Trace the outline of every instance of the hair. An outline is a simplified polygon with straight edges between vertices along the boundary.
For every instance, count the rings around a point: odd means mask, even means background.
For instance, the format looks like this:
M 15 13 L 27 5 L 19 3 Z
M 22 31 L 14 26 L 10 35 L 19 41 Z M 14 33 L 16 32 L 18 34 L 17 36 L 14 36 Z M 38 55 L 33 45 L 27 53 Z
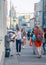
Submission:
M 22 27 L 21 32 L 23 32 L 23 28 Z
M 21 29 L 17 28 L 15 29 L 18 31 Z
M 36 25 L 35 28 L 39 29 L 39 26 Z
M 46 32 L 46 28 L 44 28 L 44 32 Z

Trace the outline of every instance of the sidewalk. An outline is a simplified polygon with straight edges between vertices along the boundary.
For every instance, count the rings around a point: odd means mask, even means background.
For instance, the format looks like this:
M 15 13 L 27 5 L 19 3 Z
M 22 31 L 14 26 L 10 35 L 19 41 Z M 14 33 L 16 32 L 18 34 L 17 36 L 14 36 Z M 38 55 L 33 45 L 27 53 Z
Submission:
M 46 55 L 43 55 L 42 58 L 38 59 L 37 56 L 32 54 L 32 48 L 24 48 L 26 49 L 22 49 L 22 51 L 21 56 L 17 56 L 15 53 L 13 57 L 6 58 L 5 60 L 5 64 L 3 65 L 46 65 Z
M 5 64 L 3 65 L 46 65 L 46 55 L 42 55 L 42 58 L 38 59 L 40 58 L 37 58 L 37 55 L 33 55 L 33 52 L 32 47 L 29 47 L 29 42 L 27 40 L 27 43 L 24 50 L 23 48 L 20 56 L 17 56 L 16 54 L 15 47 L 14 49 L 14 53 L 15 51 L 14 56 L 11 57 L 11 55 L 9 58 L 5 58 Z

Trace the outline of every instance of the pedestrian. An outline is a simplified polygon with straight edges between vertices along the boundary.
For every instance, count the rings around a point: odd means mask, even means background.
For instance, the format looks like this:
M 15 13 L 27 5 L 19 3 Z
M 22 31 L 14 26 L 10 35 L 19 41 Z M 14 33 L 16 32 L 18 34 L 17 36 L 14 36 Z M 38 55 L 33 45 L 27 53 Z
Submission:
M 10 39 L 9 34 L 6 34 L 5 37 L 5 57 L 9 57 L 10 55 L 10 44 L 11 40 Z
M 46 28 L 44 28 L 44 39 L 43 46 L 44 54 L 46 54 L 46 47 L 45 49 L 46 45 Z
M 34 33 L 36 37 L 36 38 L 35 42 L 34 42 L 37 49 L 38 54 L 38 58 L 41 58 L 41 48 L 43 41 L 43 32 L 40 28 L 39 26 L 35 26 L 35 30 Z
M 23 27 L 21 30 L 21 39 L 22 37 L 21 42 L 23 46 Z
M 35 56 L 36 52 L 36 48 L 34 42 L 36 40 L 35 33 L 34 35 L 35 28 L 33 28 L 33 30 L 31 34 L 32 43 L 33 49 L 33 53 Z
M 10 36 L 11 41 L 10 44 L 10 51 L 11 49 L 10 55 L 13 56 L 14 54 L 14 45 L 15 37 L 12 36 L 15 34 L 11 33 L 9 34 Z
M 30 31 L 28 31 L 27 34 L 27 39 L 30 40 Z
M 16 51 L 17 53 L 15 54 L 20 55 L 21 53 L 21 32 L 19 28 L 16 28 Z
M 26 42 L 26 35 L 25 28 L 23 28 L 23 32 L 22 36 L 23 42 L 23 48 L 25 48 Z

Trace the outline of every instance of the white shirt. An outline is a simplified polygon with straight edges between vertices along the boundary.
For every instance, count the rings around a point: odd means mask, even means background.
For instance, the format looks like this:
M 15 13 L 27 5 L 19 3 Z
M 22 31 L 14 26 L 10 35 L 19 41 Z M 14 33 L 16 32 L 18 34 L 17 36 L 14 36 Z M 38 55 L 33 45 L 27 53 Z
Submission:
M 15 34 L 17 35 L 16 39 L 19 40 L 21 39 L 21 31 L 19 31 Z

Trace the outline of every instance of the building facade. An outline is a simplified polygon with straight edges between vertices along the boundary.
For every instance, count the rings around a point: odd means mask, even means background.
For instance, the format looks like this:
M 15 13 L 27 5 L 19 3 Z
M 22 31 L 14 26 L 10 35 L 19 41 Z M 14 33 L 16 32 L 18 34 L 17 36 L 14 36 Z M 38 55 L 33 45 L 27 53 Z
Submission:
M 41 28 L 42 26 L 42 2 L 41 1 L 39 2 L 34 4 L 34 9 L 35 21 L 35 25 L 40 25 Z
M 34 19 L 36 18 L 32 18 L 31 20 L 30 18 L 30 28 L 33 29 L 34 27 Z
M 10 17 L 15 18 L 16 18 L 16 11 L 13 5 L 10 10 L 10 14 L 9 12 L 10 16 Z
M 0 0 L 0 65 L 3 65 L 4 57 L 5 51 L 5 49 L 4 42 L 5 44 L 4 39 L 6 32 L 6 27 L 7 15 L 7 0 Z
M 40 2 L 39 3 L 35 3 L 34 9 L 35 15 L 34 13 L 35 17 L 35 23 L 36 25 L 38 20 L 40 23 L 39 23 L 42 28 L 45 28 L 46 26 L 46 0 L 40 0 Z
M 46 0 L 41 0 L 43 7 L 43 11 L 42 9 L 43 13 L 43 28 L 46 27 Z
M 10 24 L 9 27 L 10 28 L 14 28 L 16 24 L 16 11 L 13 5 L 10 9 L 9 14 L 10 21 L 9 19 L 8 23 Z

